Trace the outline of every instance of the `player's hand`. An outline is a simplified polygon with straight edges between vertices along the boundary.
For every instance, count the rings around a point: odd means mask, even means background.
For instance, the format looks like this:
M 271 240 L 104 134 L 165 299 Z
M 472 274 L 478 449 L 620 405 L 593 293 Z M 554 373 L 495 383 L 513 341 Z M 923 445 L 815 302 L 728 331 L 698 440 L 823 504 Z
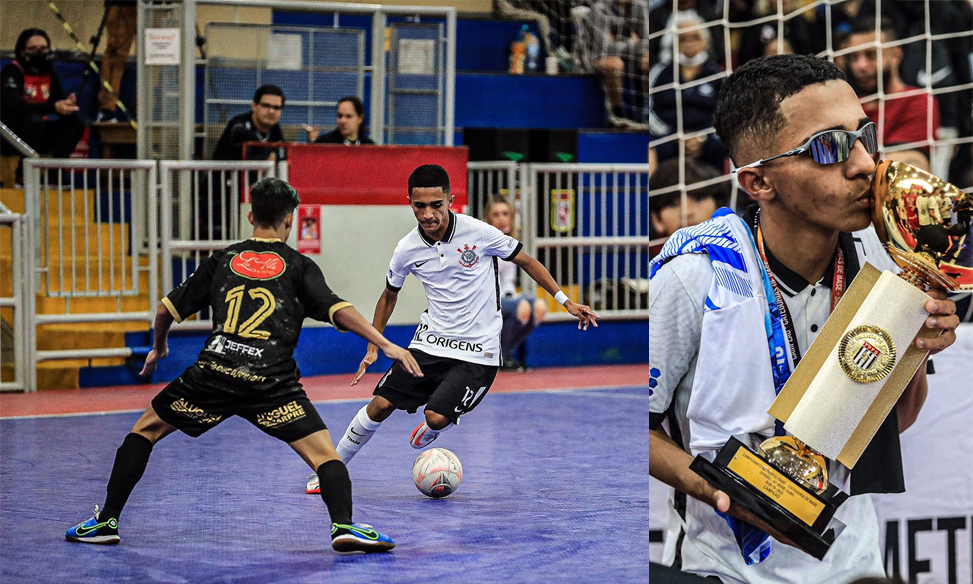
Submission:
M 168 349 L 167 346 L 160 351 L 153 348 L 147 356 L 142 370 L 139 375 L 144 378 L 149 377 L 156 369 L 159 360 L 160 360 L 168 356 Z
M 954 302 L 946 298 L 946 292 L 939 290 L 930 290 L 926 292 L 935 299 L 926 302 L 925 309 L 931 314 L 926 319 L 924 325 L 929 328 L 940 331 L 940 336 L 932 338 L 917 337 L 914 342 L 917 347 L 921 349 L 929 350 L 931 354 L 935 354 L 952 345 L 956 339 L 955 330 L 959 324 L 959 317 L 955 314 L 956 307 Z
M 711 505 L 720 512 L 728 514 L 736 518 L 747 522 L 768 534 L 781 543 L 794 547 L 796 547 L 794 543 L 785 536 L 746 509 L 732 502 L 729 496 L 724 491 L 714 490 Z
M 362 360 L 360 364 L 356 375 L 351 384 L 351 386 L 357 385 L 364 374 L 368 366 L 374 363 L 378 357 L 377 348 L 374 344 L 369 343 L 366 355 Z
M 597 328 L 598 326 L 597 321 L 600 317 L 591 308 L 586 305 L 578 304 L 569 300 L 565 305 L 565 307 L 569 313 L 579 319 L 578 329 L 587 330 L 588 326 L 592 325 Z
M 383 352 L 389 358 L 397 362 L 410 374 L 415 377 L 423 377 L 423 373 L 411 352 L 396 345 L 391 345 L 391 347 L 384 349 Z
M 303 123 L 302 128 L 306 133 L 308 142 L 314 142 L 318 136 L 320 131 L 319 127 L 315 126 L 311 126 Z

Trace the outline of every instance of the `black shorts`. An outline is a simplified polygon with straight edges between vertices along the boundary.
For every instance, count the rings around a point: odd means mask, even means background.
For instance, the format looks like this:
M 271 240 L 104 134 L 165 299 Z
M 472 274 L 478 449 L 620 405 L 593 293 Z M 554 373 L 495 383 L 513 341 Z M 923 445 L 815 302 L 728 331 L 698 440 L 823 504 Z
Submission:
M 152 407 L 162 420 L 190 436 L 197 437 L 234 415 L 244 418 L 267 434 L 288 443 L 304 438 L 318 431 L 328 429 L 301 387 L 297 387 L 292 391 L 269 399 L 262 396 L 253 397 L 231 393 L 193 382 L 181 376 L 164 388 L 152 401 Z
M 403 369 L 398 363 L 394 363 L 379 382 L 373 393 L 390 401 L 396 408 L 415 413 L 423 404 L 429 410 L 447 417 L 451 422 L 456 423 L 462 414 L 472 411 L 482 400 L 496 378 L 499 367 L 429 355 L 414 349 L 410 349 L 425 377 L 414 377 Z

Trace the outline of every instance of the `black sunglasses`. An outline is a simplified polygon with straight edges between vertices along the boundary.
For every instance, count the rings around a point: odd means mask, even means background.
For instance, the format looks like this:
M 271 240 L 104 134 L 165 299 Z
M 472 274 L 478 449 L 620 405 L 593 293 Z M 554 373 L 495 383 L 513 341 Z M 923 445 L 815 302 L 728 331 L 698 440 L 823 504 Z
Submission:
M 764 165 L 768 162 L 779 158 L 809 154 L 816 163 L 823 164 L 833 164 L 843 162 L 849 158 L 856 141 L 861 140 L 868 154 L 873 155 L 878 151 L 877 136 L 877 128 L 875 122 L 867 122 L 858 131 L 836 130 L 827 130 L 813 135 L 807 142 L 800 146 L 784 153 L 757 161 L 732 170 L 734 174 L 745 168 L 753 168 Z

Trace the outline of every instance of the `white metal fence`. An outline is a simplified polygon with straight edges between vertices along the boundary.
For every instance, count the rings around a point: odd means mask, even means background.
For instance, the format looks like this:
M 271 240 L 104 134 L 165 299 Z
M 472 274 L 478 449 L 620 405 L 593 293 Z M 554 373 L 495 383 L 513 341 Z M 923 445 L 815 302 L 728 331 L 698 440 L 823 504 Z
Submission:
M 648 318 L 649 213 L 648 164 L 532 164 L 521 166 L 523 191 L 520 213 L 522 238 L 528 251 L 548 268 L 557 281 L 573 300 L 589 305 L 604 318 Z M 572 318 L 559 306 L 548 318 L 554 320 Z M 537 289 L 532 280 L 526 279 L 527 289 Z
M 32 301 L 33 297 L 29 284 L 30 278 L 25 252 L 29 244 L 29 224 L 24 215 L 13 213 L 0 213 L 0 256 L 5 258 L 4 247 L 8 247 L 10 258 L 10 271 L 0 278 L 0 311 L 3 315 L 3 329 L 0 333 L 0 362 L 2 366 L 0 377 L 0 391 L 24 391 L 31 387 L 29 371 L 32 367 L 31 359 L 32 333 L 29 315 L 33 313 Z
M 38 325 L 136 322 L 150 328 L 159 296 L 189 276 L 204 257 L 245 237 L 250 185 L 263 176 L 287 176 L 286 162 L 266 162 L 25 160 L 25 215 L 0 214 L 0 244 L 10 240 L 12 264 L 11 295 L 0 289 L 0 304 L 12 348 L 0 341 L 6 368 L 0 390 L 32 391 L 36 386 L 36 364 L 47 360 L 131 357 L 131 347 L 37 350 Z M 519 208 L 520 237 L 527 250 L 545 264 L 571 298 L 590 305 L 605 318 L 648 318 L 648 165 L 518 164 L 506 161 L 469 163 L 469 214 L 480 217 L 488 195 L 507 193 Z M 211 328 L 208 313 L 184 325 L 188 328 Z M 62 303 L 57 310 L 38 310 L 38 301 Z M 549 315 L 554 320 L 571 318 L 561 309 Z M 537 292 L 532 279 L 522 279 L 527 291 Z
M 179 161 L 162 161 L 160 167 L 161 248 L 163 290 L 167 292 L 191 274 L 199 263 L 214 251 L 222 249 L 240 240 L 243 236 L 250 186 L 262 177 L 275 175 L 275 164 L 267 161 L 232 162 Z M 211 322 L 207 312 L 182 325 L 185 328 L 211 328 Z
M 28 244 L 32 291 L 63 301 L 63 309 L 52 313 L 35 310 L 29 315 L 31 332 L 39 325 L 103 322 L 153 321 L 158 288 L 158 255 L 153 252 L 158 246 L 156 183 L 156 164 L 152 161 L 74 160 L 49 160 L 33 159 L 24 161 L 26 215 L 32 223 L 31 240 Z M 131 348 L 32 350 L 32 361 L 84 358 L 129 357 Z M 105 311 L 103 299 L 109 299 L 112 309 Z

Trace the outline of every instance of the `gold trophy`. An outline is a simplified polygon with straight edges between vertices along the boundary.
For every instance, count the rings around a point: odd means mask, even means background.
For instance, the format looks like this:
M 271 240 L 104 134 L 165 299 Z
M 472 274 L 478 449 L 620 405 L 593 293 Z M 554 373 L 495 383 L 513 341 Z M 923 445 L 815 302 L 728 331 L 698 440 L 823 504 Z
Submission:
M 886 250 L 901 269 L 900 275 L 880 271 L 866 262 L 768 412 L 783 423 L 790 436 L 776 436 L 765 440 L 755 449 L 732 437 L 712 463 L 697 455 L 690 468 L 815 558 L 822 559 L 843 527 L 832 515 L 849 496 L 828 482 L 826 458 L 835 460 L 852 469 L 929 352 L 914 347 L 915 336 L 936 337 L 940 331 L 925 328 L 927 289 L 973 290 L 972 208 L 970 195 L 929 173 L 905 164 L 881 160 L 872 181 L 874 228 Z

